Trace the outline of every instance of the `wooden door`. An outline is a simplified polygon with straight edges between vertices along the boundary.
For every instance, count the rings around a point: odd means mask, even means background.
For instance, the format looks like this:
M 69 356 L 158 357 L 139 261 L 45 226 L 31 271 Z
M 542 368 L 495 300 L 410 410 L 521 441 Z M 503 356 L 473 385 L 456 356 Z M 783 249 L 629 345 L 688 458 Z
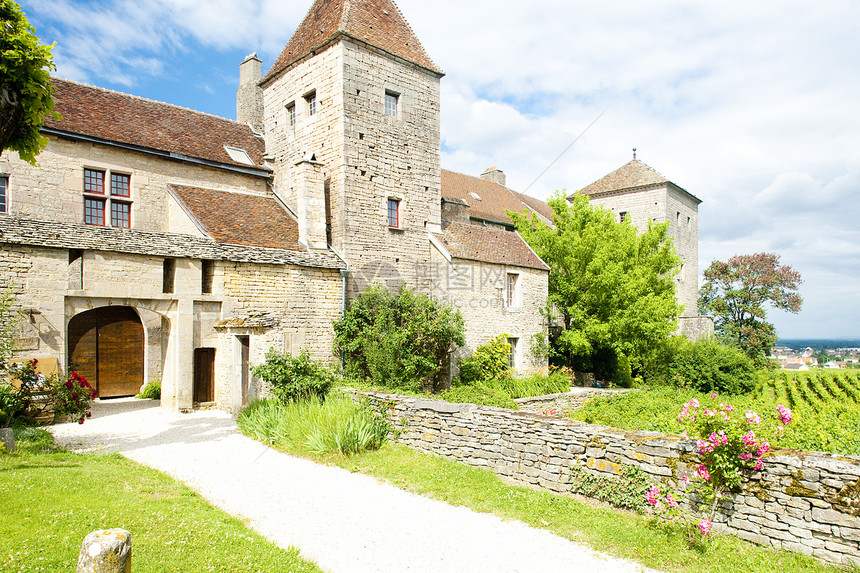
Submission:
M 241 365 L 241 390 L 242 406 L 247 406 L 249 401 L 250 381 L 249 361 L 250 359 L 250 342 L 248 336 L 238 337 L 241 349 L 240 355 Z
M 214 376 L 215 354 L 215 348 L 196 348 L 194 352 L 194 401 L 200 403 L 214 401 Z
M 72 318 L 69 323 L 68 347 L 70 368 L 75 369 L 95 387 L 100 397 L 130 396 L 139 393 L 143 380 L 144 358 L 144 335 L 143 326 L 137 313 L 131 307 L 104 307 L 82 313 Z

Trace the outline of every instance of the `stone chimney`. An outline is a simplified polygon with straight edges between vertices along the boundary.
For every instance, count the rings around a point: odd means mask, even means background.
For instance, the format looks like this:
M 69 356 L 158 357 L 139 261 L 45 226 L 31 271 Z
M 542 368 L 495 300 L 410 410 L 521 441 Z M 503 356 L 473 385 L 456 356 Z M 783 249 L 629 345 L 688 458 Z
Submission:
M 506 178 L 504 173 L 495 166 L 493 166 L 488 168 L 481 174 L 480 178 L 486 180 L 494 182 L 502 186 L 506 186 Z
M 441 204 L 442 230 L 446 228 L 452 223 L 463 223 L 468 224 L 470 221 L 470 207 L 468 203 L 458 198 L 442 196 Z
M 317 161 L 315 155 L 309 153 L 300 161 L 296 165 L 294 176 L 294 189 L 296 200 L 299 234 L 299 242 L 311 250 L 323 250 L 327 249 L 326 226 L 326 208 L 325 204 L 324 179 L 321 163 Z
M 250 125 L 253 130 L 259 133 L 263 133 L 263 90 L 258 84 L 262 74 L 262 63 L 255 52 L 247 56 L 239 66 L 239 86 L 237 90 L 236 108 L 237 112 L 237 122 Z

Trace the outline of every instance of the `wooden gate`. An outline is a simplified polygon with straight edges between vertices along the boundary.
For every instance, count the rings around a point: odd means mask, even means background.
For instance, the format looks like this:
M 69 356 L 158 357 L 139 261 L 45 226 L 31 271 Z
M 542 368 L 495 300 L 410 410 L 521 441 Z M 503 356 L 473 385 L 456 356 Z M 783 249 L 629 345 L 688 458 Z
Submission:
M 143 382 L 144 366 L 144 329 L 138 314 L 131 307 L 103 307 L 78 314 L 70 320 L 68 328 L 68 352 L 70 369 L 75 369 L 97 389 L 99 397 L 131 396 L 138 393 Z

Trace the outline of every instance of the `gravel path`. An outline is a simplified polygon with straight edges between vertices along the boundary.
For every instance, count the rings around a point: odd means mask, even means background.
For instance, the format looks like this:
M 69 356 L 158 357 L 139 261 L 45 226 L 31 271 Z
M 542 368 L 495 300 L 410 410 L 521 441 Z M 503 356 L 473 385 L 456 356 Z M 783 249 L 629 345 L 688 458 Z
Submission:
M 411 494 L 366 476 L 284 455 L 240 434 L 229 414 L 213 410 L 178 415 L 158 408 L 156 402 L 128 399 L 94 403 L 93 418 L 83 425 L 67 424 L 52 427 L 57 442 L 78 451 L 116 451 L 131 459 L 164 472 L 189 485 L 215 505 L 240 518 L 281 547 L 299 546 L 303 556 L 317 563 L 323 569 L 332 573 L 397 572 L 469 573 L 506 572 L 631 572 L 650 571 L 632 562 L 611 557 L 517 521 L 508 521 Z

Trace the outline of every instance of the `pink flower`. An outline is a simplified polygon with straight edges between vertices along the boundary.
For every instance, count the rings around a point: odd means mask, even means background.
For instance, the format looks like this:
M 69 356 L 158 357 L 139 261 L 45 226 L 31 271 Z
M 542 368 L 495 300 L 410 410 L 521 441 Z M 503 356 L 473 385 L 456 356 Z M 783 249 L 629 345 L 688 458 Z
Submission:
M 704 518 L 699 521 L 697 525 L 703 535 L 708 535 L 711 533 L 712 521 L 706 518 Z
M 700 465 L 697 471 L 698 476 L 704 481 L 708 481 L 711 477 L 711 476 L 707 469 L 704 465 Z
M 713 393 L 709 394 L 710 398 L 715 399 L 717 398 L 717 394 Z
M 684 474 L 681 479 L 681 480 L 685 485 L 689 483 L 689 478 L 687 474 Z
M 753 468 L 755 470 L 761 470 L 763 466 L 763 463 L 761 458 L 758 458 Z
M 742 441 L 746 446 L 756 446 L 756 437 L 754 432 L 751 430 L 741 437 Z
M 669 492 L 666 496 L 666 502 L 669 507 L 674 509 L 678 507 L 678 503 L 672 496 Z
M 731 412 L 734 411 L 735 407 L 732 405 L 726 405 L 725 407 L 725 411 L 727 412 Z
M 765 453 L 766 453 L 770 450 L 770 446 L 768 442 L 764 440 L 756 451 L 756 456 L 760 457 Z
M 739 454 L 739 459 L 746 462 L 752 459 L 752 454 L 747 452 L 746 452 Z
M 646 501 L 650 504 L 656 507 L 659 503 L 657 498 L 660 494 L 660 490 L 658 486 L 654 485 L 646 494 Z
M 762 422 L 758 414 L 751 410 L 746 410 L 745 416 L 749 424 L 759 425 Z
M 776 406 L 776 408 L 780 421 L 784 425 L 786 425 L 792 421 L 793 415 L 792 411 L 788 408 L 780 404 Z

